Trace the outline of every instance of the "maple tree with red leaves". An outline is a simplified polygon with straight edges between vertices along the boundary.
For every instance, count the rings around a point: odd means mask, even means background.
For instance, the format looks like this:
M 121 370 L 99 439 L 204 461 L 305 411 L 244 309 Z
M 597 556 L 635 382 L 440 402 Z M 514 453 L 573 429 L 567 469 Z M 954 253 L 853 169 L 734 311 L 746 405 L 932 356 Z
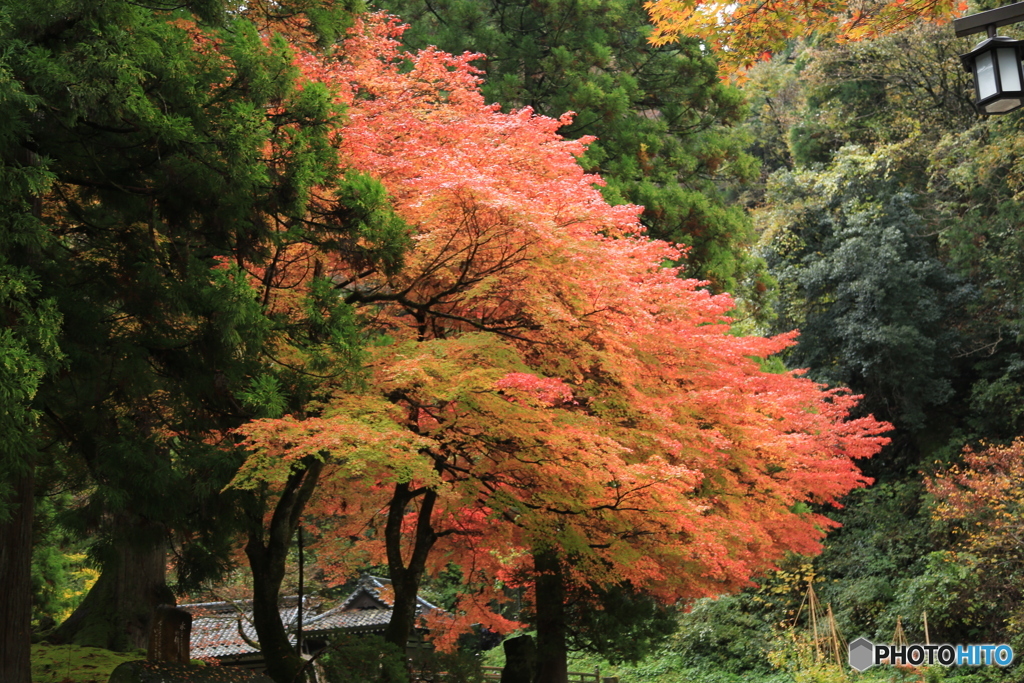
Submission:
M 857 398 L 818 386 L 798 373 L 765 373 L 757 362 L 793 343 L 793 334 L 774 338 L 733 336 L 729 329 L 730 297 L 712 295 L 664 264 L 680 256 L 676 247 L 643 237 L 635 206 L 608 206 L 576 161 L 588 141 L 562 140 L 556 130 L 567 121 L 536 116 L 528 109 L 505 114 L 482 100 L 471 53 L 455 57 L 432 49 L 409 55 L 399 50 L 397 21 L 378 15 L 358 25 L 334 56 L 298 51 L 297 62 L 310 82 L 324 83 L 348 109 L 338 136 L 339 151 L 350 167 L 379 179 L 414 236 L 401 268 L 389 272 L 325 250 L 294 246 L 292 289 L 330 284 L 379 337 L 369 348 L 364 389 L 338 383 L 318 413 L 254 421 L 239 430 L 254 455 L 236 478 L 236 486 L 283 481 L 317 467 L 316 487 L 308 489 L 308 515 L 322 520 L 322 553 L 342 553 L 341 566 L 368 559 L 387 560 L 394 590 L 394 615 L 386 638 L 403 645 L 416 622 L 415 598 L 424 575 L 456 563 L 470 587 L 442 641 L 474 622 L 502 631 L 517 625 L 488 611 L 495 579 L 532 584 L 543 682 L 566 680 L 564 599 L 573 586 L 630 583 L 667 602 L 736 590 L 788 551 L 813 553 L 831 522 L 806 504 L 837 504 L 840 496 L 867 482 L 852 461 L 878 452 L 887 426 L 869 418 L 848 419 Z

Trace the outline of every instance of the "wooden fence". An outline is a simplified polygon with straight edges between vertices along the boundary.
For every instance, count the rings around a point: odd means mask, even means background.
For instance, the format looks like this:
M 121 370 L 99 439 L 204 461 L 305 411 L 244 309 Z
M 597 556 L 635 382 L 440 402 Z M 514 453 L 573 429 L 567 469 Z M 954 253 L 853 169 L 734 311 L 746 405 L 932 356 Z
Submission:
M 568 679 L 569 683 L 602 683 L 599 669 L 596 667 L 593 673 L 579 672 L 568 672 Z M 500 683 L 502 671 L 502 667 L 493 667 L 483 666 L 484 677 L 486 681 Z M 422 683 L 426 683 L 436 681 L 440 682 L 444 681 L 445 674 L 441 673 L 429 678 L 414 676 L 413 680 Z
M 577 672 L 568 672 L 568 679 L 569 683 L 601 683 L 600 670 L 596 667 L 593 673 Z M 482 669 L 484 673 L 486 681 L 500 682 L 502 671 L 502 667 L 491 667 L 483 666 Z

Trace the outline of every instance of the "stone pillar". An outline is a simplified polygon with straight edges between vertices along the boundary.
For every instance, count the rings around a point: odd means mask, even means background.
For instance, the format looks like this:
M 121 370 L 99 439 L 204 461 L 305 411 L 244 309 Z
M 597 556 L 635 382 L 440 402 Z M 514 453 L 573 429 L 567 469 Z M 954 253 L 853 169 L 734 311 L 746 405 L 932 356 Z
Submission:
M 188 612 L 170 605 L 161 605 L 157 607 L 151 626 L 147 656 L 148 661 L 186 664 L 190 663 L 190 639 L 192 623 L 192 615 Z
M 529 634 L 505 640 L 503 646 L 506 656 L 506 662 L 501 675 L 501 683 L 532 683 L 536 674 L 537 664 L 537 649 L 532 637 Z

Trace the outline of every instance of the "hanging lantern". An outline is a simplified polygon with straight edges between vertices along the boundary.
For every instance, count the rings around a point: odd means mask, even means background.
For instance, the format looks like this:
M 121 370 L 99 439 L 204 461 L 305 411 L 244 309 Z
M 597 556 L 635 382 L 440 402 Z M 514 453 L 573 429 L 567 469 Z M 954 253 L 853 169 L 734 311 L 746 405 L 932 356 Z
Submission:
M 973 72 L 977 99 L 975 103 L 980 111 L 987 114 L 1000 114 L 1009 112 L 1024 105 L 1024 72 L 1022 72 L 1021 60 L 1024 55 L 1024 42 L 1001 36 L 992 36 L 976 46 L 971 52 L 960 56 L 965 70 Z

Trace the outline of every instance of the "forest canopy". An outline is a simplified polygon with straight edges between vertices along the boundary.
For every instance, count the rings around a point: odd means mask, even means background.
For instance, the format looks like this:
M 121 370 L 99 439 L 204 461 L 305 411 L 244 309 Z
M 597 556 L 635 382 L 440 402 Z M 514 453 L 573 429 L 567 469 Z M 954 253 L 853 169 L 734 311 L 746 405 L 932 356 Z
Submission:
M 1013 535 L 1021 414 L 1018 118 L 978 119 L 955 55 L 967 49 L 937 22 L 964 8 L 935 3 L 692 6 L 671 0 L 640 5 L 623 2 L 387 2 L 375 13 L 354 2 L 194 3 L 163 7 L 132 3 L 20 0 L 0 10 L 0 89 L 9 114 L 0 126 L 0 259 L 2 430 L 0 434 L 0 679 L 27 683 L 31 637 L 124 651 L 146 646 L 156 605 L 233 594 L 247 600 L 269 676 L 284 683 L 309 672 L 278 607 L 302 556 L 313 586 L 328 596 L 367 569 L 388 576 L 393 610 L 381 652 L 427 627 L 438 650 L 469 648 L 463 634 L 533 632 L 539 649 L 534 683 L 564 682 L 571 649 L 587 649 L 616 663 L 668 656 L 673 677 L 762 672 L 799 677 L 808 665 L 766 625 L 784 622 L 808 584 L 819 585 L 843 631 L 879 638 L 926 611 L 937 637 L 1001 642 L 1021 635 Z M 443 596 L 446 618 L 417 613 L 423 591 Z M 732 656 L 708 648 L 715 639 L 737 643 Z

